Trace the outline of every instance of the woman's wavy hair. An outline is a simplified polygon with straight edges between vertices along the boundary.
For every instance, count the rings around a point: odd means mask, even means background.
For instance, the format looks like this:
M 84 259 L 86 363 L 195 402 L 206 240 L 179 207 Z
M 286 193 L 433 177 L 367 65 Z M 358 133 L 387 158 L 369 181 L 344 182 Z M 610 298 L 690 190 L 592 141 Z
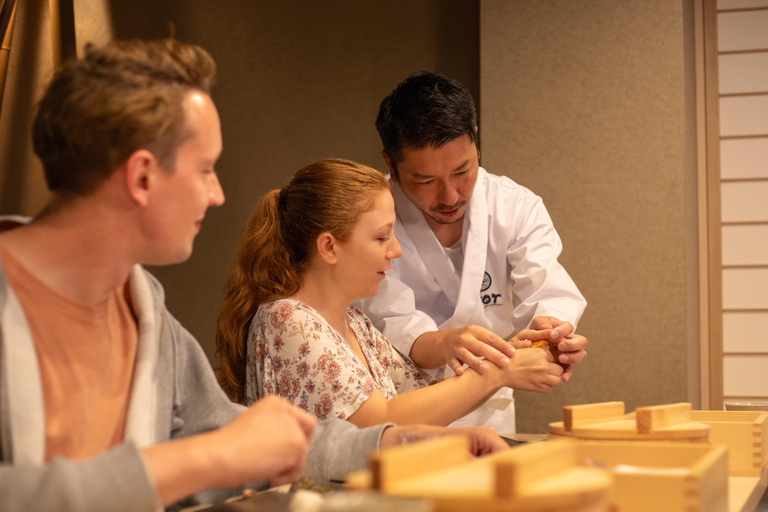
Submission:
M 241 403 L 245 401 L 246 343 L 251 321 L 261 304 L 290 296 L 298 291 L 305 271 L 316 249 L 315 243 L 320 234 L 328 232 L 341 242 L 347 240 L 361 214 L 374 208 L 377 193 L 389 189 L 389 183 L 381 172 L 364 165 L 343 159 L 326 159 L 311 164 L 299 170 L 285 187 L 269 191 L 259 201 L 247 222 L 225 288 L 225 295 L 218 321 L 216 342 L 220 363 L 218 374 L 219 381 L 226 393 L 234 400 Z

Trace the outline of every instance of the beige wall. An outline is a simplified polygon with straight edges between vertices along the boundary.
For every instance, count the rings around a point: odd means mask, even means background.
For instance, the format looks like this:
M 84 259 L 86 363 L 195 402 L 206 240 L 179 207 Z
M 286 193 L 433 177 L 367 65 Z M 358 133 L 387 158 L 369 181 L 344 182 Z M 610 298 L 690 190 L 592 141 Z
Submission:
M 689 267 L 697 263 L 687 255 L 686 195 L 683 7 L 680 1 L 652 0 L 637 2 L 606 0 L 562 0 L 536 1 L 482 0 L 481 5 L 481 30 L 482 164 L 493 172 L 507 175 L 542 195 L 566 248 L 561 259 L 590 303 L 578 330 L 590 339 L 588 360 L 576 369 L 573 380 L 546 396 L 517 392 L 519 431 L 544 431 L 548 422 L 561 418 L 561 405 L 623 399 L 629 411 L 639 406 L 688 400 L 688 358 L 688 338 L 693 335 L 687 319 L 696 312 L 688 308 Z

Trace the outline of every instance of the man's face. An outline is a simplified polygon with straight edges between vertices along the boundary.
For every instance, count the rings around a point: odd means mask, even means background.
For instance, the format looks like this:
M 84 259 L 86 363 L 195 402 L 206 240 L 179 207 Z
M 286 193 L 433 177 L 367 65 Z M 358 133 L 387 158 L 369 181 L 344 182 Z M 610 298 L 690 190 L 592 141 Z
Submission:
M 397 173 L 391 172 L 391 180 L 399 184 L 406 197 L 423 212 L 428 223 L 434 229 L 435 225 L 444 225 L 457 223 L 463 219 L 477 179 L 479 165 L 477 148 L 468 135 L 463 135 L 439 147 L 429 147 L 418 149 L 405 148 L 402 153 L 402 160 L 397 163 Z M 385 156 L 388 165 L 393 172 L 392 163 Z
M 218 113 L 210 97 L 200 91 L 190 91 L 184 99 L 185 117 L 185 128 L 191 135 L 177 148 L 174 169 L 170 172 L 157 173 L 156 191 L 151 206 L 153 264 L 168 264 L 182 262 L 190 257 L 195 237 L 200 230 L 208 207 L 224 204 L 224 194 L 214 169 L 215 164 L 222 150 L 222 140 Z

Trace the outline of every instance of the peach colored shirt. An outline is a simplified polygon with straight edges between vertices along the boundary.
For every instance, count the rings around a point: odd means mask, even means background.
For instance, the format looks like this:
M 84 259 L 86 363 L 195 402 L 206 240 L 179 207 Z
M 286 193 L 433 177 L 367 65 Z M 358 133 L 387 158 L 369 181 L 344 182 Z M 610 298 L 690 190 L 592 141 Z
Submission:
M 137 326 L 126 298 L 125 284 L 114 289 L 105 303 L 95 306 L 82 303 L 55 290 L 40 280 L 20 262 L 6 250 L 0 250 L 8 283 L 18 298 L 26 316 L 37 353 L 41 373 L 44 401 L 46 445 L 45 461 L 60 455 L 74 460 L 87 458 L 102 452 L 123 440 L 137 344 Z

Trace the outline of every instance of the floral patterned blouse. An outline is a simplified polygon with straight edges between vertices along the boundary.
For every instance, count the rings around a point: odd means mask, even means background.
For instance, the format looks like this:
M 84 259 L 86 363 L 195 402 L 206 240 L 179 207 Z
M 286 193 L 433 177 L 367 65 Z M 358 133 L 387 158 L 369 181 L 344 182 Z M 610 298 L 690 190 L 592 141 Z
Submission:
M 277 395 L 320 419 L 334 418 L 348 419 L 378 388 L 388 400 L 399 394 L 423 387 L 429 384 L 413 363 L 397 352 L 383 335 L 358 308 L 347 309 L 347 321 L 359 344 L 369 366 L 370 372 L 338 332 L 334 330 L 318 312 L 307 304 L 294 299 L 281 299 L 261 306 L 252 320 L 247 343 L 246 400 L 249 405 L 263 396 Z

